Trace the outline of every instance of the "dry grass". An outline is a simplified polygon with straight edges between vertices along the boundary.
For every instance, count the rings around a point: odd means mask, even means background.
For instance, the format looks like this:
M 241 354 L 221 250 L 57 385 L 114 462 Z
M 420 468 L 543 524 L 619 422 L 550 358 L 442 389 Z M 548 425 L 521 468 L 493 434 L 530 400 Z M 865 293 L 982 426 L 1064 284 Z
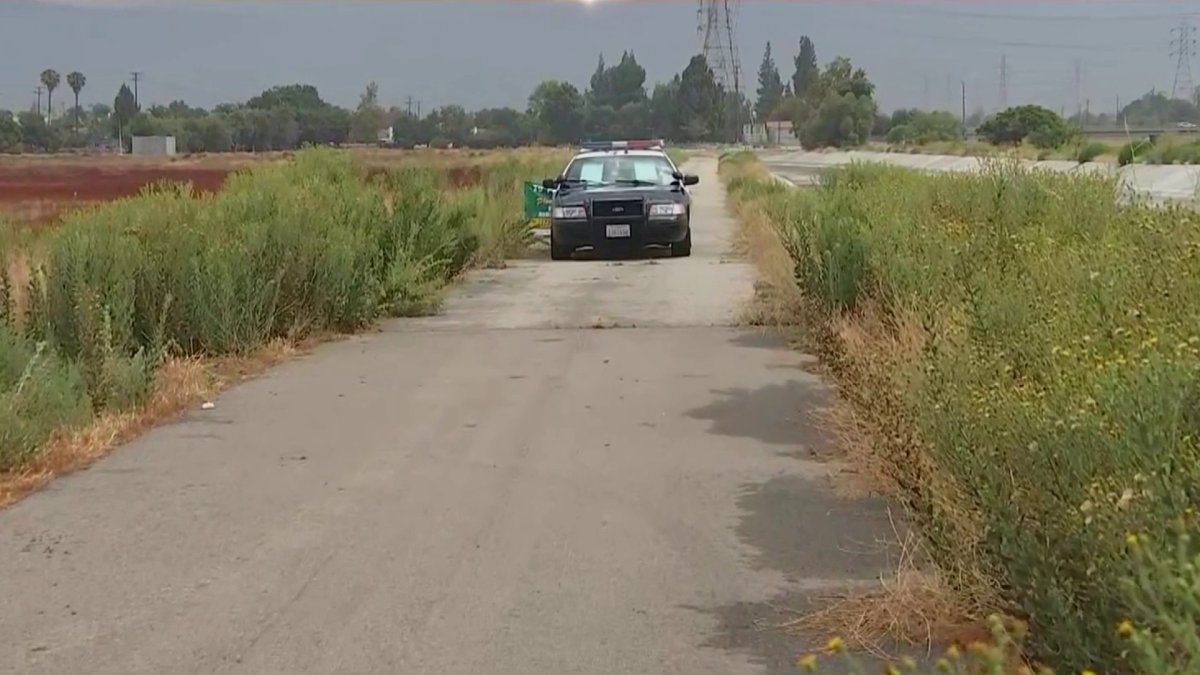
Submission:
M 167 361 L 158 371 L 153 392 L 144 404 L 133 410 L 102 415 L 83 428 L 67 431 L 55 437 L 33 461 L 18 471 L 0 474 L 0 508 L 6 507 L 41 489 L 54 478 L 86 468 L 118 447 L 154 427 L 175 418 L 184 411 L 200 404 L 228 387 L 260 374 L 269 368 L 301 352 L 312 343 L 294 344 L 279 339 L 250 357 L 214 359 L 178 358 Z
M 28 300 L 27 295 L 30 277 L 31 266 L 28 254 L 18 248 L 5 262 L 7 277 L 9 285 L 9 299 L 12 304 L 12 308 L 16 316 L 24 316 L 28 306 Z
M 807 635 L 824 634 L 840 636 L 853 649 L 866 652 L 883 659 L 897 659 L 896 649 L 922 648 L 929 654 L 938 648 L 954 644 L 965 645 L 988 638 L 985 607 L 963 599 L 933 566 L 925 562 L 919 538 L 912 533 L 902 534 L 893 520 L 899 552 L 894 573 L 881 577 L 879 588 L 822 597 L 823 608 L 783 624 L 781 628 L 790 633 Z

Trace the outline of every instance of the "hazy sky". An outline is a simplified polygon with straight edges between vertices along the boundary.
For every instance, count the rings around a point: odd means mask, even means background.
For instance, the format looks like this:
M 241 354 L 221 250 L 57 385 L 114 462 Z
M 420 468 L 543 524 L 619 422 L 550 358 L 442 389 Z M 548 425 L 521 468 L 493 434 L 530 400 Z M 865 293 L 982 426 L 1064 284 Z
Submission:
M 470 108 L 507 105 L 523 107 L 535 83 L 546 78 L 566 79 L 584 88 L 601 51 L 613 62 L 623 49 L 633 49 L 653 81 L 671 77 L 699 50 L 696 2 L 684 0 L 582 2 L 514 0 L 244 2 L 209 0 L 0 0 L 0 108 L 25 109 L 32 105 L 41 70 L 83 71 L 89 79 L 81 100 L 110 103 L 131 70 L 144 71 L 141 92 L 144 104 L 181 98 L 197 106 L 244 99 L 271 85 L 296 82 L 315 84 L 327 100 L 352 106 L 368 80 L 378 81 L 384 104 L 402 105 L 408 95 L 428 107 L 458 102 Z M 968 107 L 994 108 L 999 104 L 1001 55 L 1008 56 L 1008 103 L 1037 102 L 1073 112 L 1076 104 L 1075 67 L 1081 67 L 1081 100 L 1090 98 L 1092 111 L 1106 111 L 1153 88 L 1171 90 L 1177 62 L 1170 55 L 1170 32 L 1187 13 L 1200 28 L 1200 1 L 1138 0 L 1023 2 L 865 0 L 859 1 L 742 0 L 737 20 L 744 76 L 753 90 L 765 43 L 772 41 L 785 80 L 792 72 L 791 58 L 802 33 L 813 37 L 822 63 L 841 54 L 867 69 L 885 110 L 901 106 L 959 107 L 959 81 L 967 82 Z M 67 101 L 71 94 L 63 83 L 56 100 Z M 1195 59 L 1196 79 L 1200 83 L 1200 58 Z

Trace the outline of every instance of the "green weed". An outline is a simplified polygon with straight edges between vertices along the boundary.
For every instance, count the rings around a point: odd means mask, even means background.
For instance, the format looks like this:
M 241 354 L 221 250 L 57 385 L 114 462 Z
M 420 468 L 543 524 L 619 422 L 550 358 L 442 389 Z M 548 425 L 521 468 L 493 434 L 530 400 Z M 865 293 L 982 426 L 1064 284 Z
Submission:
M 802 289 L 842 325 L 870 318 L 886 333 L 873 352 L 826 331 L 839 372 L 861 367 L 876 372 L 875 387 L 852 387 L 848 393 L 898 438 L 917 441 L 882 445 L 936 556 L 949 569 L 976 569 L 997 583 L 1008 611 L 1031 620 L 1034 654 L 1069 671 L 1124 662 L 1127 645 L 1113 630 L 1123 620 L 1151 626 L 1158 616 L 1132 600 L 1125 583 L 1133 577 L 1125 536 L 1134 531 L 1161 541 L 1178 516 L 1195 507 L 1200 476 L 1200 278 L 1200 217 L 1192 210 L 1116 205 L 1113 178 L 1026 171 L 1011 163 L 997 163 L 980 174 L 930 175 L 872 166 L 853 166 L 831 172 L 817 190 L 778 192 L 756 181 L 731 182 L 734 197 L 758 199 L 777 222 L 792 252 Z M 902 353 L 884 354 L 890 344 L 914 345 Z

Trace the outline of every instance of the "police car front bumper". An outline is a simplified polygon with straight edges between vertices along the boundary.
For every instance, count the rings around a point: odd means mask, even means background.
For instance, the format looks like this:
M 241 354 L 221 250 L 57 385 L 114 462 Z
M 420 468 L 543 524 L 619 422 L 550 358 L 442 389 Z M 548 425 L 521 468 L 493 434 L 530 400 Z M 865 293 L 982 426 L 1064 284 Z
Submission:
M 619 226 L 615 229 L 609 229 L 615 224 L 592 220 L 556 220 L 551 223 L 553 238 L 556 246 L 570 246 L 575 248 L 590 247 L 597 250 L 614 249 L 640 249 L 649 246 L 665 246 L 683 241 L 686 237 L 689 223 L 684 215 L 667 219 L 646 219 L 628 224 L 628 236 L 625 236 L 624 228 Z

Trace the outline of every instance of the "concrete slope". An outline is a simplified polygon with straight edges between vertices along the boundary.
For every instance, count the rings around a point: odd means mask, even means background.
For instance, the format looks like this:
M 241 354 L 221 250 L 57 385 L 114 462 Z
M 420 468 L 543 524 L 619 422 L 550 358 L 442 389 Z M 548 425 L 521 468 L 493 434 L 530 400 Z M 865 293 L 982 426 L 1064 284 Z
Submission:
M 809 360 L 767 337 L 734 327 L 739 307 L 752 293 L 752 270 L 727 255 L 731 231 L 712 159 L 694 165 L 703 178 L 697 197 L 695 257 L 685 260 L 554 263 L 534 260 L 470 279 L 439 318 L 392 322 L 377 333 L 332 344 L 223 395 L 215 407 L 154 431 L 86 471 L 66 478 L 0 514 L 0 672 L 38 674 L 272 673 L 595 675 L 786 673 L 804 643 L 768 629 L 783 607 L 802 607 L 814 594 L 870 582 L 886 564 L 876 541 L 890 531 L 882 502 L 834 498 L 827 485 L 832 467 L 812 459 L 823 438 L 809 414 L 823 405 L 829 392 L 802 368 Z M 594 329 L 607 322 L 638 328 Z
M 820 152 L 797 150 L 770 150 L 759 153 L 764 164 L 778 175 L 800 185 L 811 184 L 815 175 L 825 168 L 859 162 L 881 163 L 916 170 L 940 172 L 967 172 L 976 171 L 986 164 L 985 160 L 973 157 L 854 151 Z M 1148 165 L 1131 165 L 1119 168 L 1109 164 L 1072 162 L 1058 160 L 1036 161 L 1023 160 L 1021 164 L 1034 169 L 1061 172 L 1079 172 L 1109 174 L 1116 176 L 1122 195 L 1135 195 L 1157 202 L 1195 202 L 1200 195 L 1200 166 Z

